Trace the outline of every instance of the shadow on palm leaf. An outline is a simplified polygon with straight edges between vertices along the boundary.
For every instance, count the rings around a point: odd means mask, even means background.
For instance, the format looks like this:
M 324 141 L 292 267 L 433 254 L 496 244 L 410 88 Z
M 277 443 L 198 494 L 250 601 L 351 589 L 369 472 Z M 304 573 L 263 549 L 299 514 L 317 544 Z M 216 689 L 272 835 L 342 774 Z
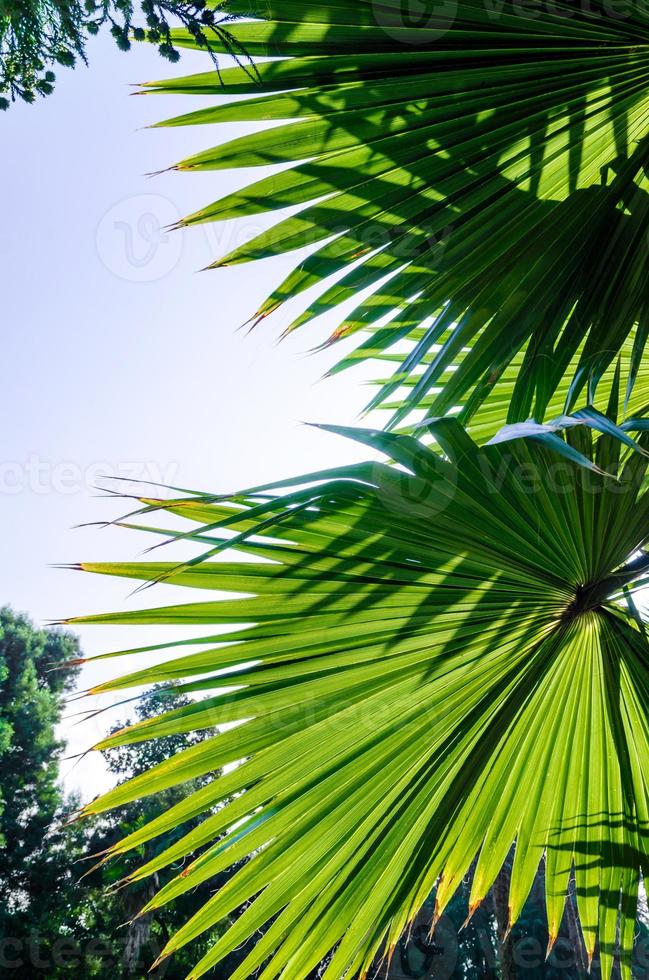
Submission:
M 647 207 L 648 19 L 643 9 L 633 5 L 613 11 L 604 3 L 534 10 L 515 3 L 490 7 L 477 0 L 462 0 L 442 32 L 435 3 L 420 3 L 421 22 L 408 20 L 400 3 L 324 3 L 298 10 L 290 3 L 277 0 L 240 10 L 263 20 L 235 25 L 234 32 L 252 56 L 287 59 L 260 64 L 256 83 L 237 68 L 222 73 L 225 89 L 248 99 L 205 109 L 170 121 L 171 125 L 233 121 L 293 120 L 272 130 L 264 129 L 186 159 L 178 169 L 201 170 L 292 163 L 291 168 L 265 177 L 186 218 L 187 225 L 297 206 L 303 208 L 215 263 L 231 264 L 317 245 L 258 310 L 260 318 L 311 286 L 320 293 L 288 329 L 342 307 L 363 289 L 370 292 L 335 331 L 332 340 L 370 329 L 373 335 L 338 367 L 387 351 L 432 320 L 373 402 L 385 404 L 405 378 L 417 379 L 393 417 L 395 422 L 428 397 L 436 415 L 463 403 L 466 420 L 498 385 L 513 357 L 524 356 L 508 419 L 542 417 L 559 384 L 574 380 L 568 406 L 588 384 L 591 396 L 601 375 L 632 334 L 635 342 L 625 365 L 629 390 L 642 362 L 648 301 Z M 150 85 L 154 91 L 222 92 L 208 74 Z

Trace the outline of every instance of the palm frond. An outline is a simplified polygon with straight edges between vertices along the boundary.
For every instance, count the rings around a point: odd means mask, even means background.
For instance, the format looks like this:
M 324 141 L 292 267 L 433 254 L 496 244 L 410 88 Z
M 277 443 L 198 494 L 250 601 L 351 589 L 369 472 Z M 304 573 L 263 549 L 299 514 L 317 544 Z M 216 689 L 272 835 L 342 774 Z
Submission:
M 300 209 L 216 262 L 216 266 L 250 261 L 312 245 L 313 249 L 254 315 L 261 318 L 313 285 L 319 294 L 288 329 L 294 329 L 366 291 L 370 291 L 334 330 L 332 341 L 371 328 L 371 336 L 342 366 L 393 348 L 402 338 L 418 338 L 379 391 L 375 403 L 388 403 L 404 377 L 415 381 L 393 411 L 393 425 L 426 400 L 438 416 L 463 405 L 466 420 L 489 394 L 505 386 L 500 422 L 543 416 L 559 390 L 569 411 L 582 391 L 592 400 L 599 381 L 633 333 L 631 383 L 640 365 L 649 327 L 648 165 L 649 161 L 649 15 L 641 4 L 612 8 L 602 0 L 583 5 L 563 0 L 542 9 L 509 1 L 487 6 L 479 0 L 422 0 L 416 24 L 401 0 L 257 0 L 232 0 L 232 13 L 259 18 L 231 26 L 237 43 L 259 62 L 257 80 L 238 68 L 148 84 L 147 91 L 205 95 L 231 92 L 245 98 L 192 112 L 165 123 L 173 126 L 239 121 L 263 124 L 252 133 L 197 154 L 177 164 L 180 170 L 201 171 L 275 164 L 291 165 L 209 205 L 182 221 L 185 226 L 289 208 Z M 196 46 L 190 36 L 179 33 L 174 43 Z M 285 121 L 269 130 L 266 121 Z
M 142 512 L 185 518 L 187 531 L 148 529 L 197 546 L 192 560 L 82 565 L 90 572 L 207 590 L 206 600 L 76 619 L 76 623 L 202 625 L 206 635 L 169 643 L 173 655 L 95 689 L 113 691 L 166 681 L 200 699 L 103 740 L 101 748 L 212 727 L 216 734 L 102 796 L 84 809 L 89 815 L 213 772 L 214 780 L 110 849 L 122 854 L 202 813 L 202 824 L 144 865 L 129 880 L 141 879 L 208 846 L 146 906 L 155 909 L 229 867 L 243 864 L 198 914 L 168 942 L 164 958 L 235 911 L 244 910 L 191 973 L 191 980 L 204 975 L 232 949 L 261 929 L 261 938 L 231 980 L 252 976 L 303 978 L 330 953 L 325 979 L 364 976 L 379 956 L 388 955 L 433 889 L 439 916 L 475 860 L 471 905 L 481 903 L 515 843 L 509 902 L 511 924 L 520 914 L 544 854 L 550 942 L 558 935 L 571 875 L 588 954 L 598 951 L 605 980 L 619 956 L 623 978 L 629 980 L 638 887 L 649 849 L 649 644 L 633 593 L 649 574 L 646 423 L 629 421 L 622 429 L 590 408 L 526 439 L 511 439 L 511 429 L 480 448 L 455 418 L 430 423 L 443 455 L 409 436 L 362 429 L 336 430 L 384 452 L 395 463 L 369 462 L 223 497 L 195 494 L 170 500 L 142 499 Z M 145 528 L 138 517 L 125 526 Z M 551 447 L 563 439 L 562 456 Z
M 591 404 L 603 412 L 612 412 L 623 419 L 647 415 L 649 411 L 649 361 L 645 358 L 636 368 L 633 355 L 636 344 L 637 329 L 633 331 L 622 346 L 619 356 L 604 372 L 592 396 Z M 526 352 L 522 351 L 514 357 L 501 376 L 498 382 L 480 402 L 478 410 L 474 412 L 474 404 L 469 399 L 456 413 L 476 441 L 483 443 L 497 433 L 507 417 L 514 390 L 524 362 Z M 435 351 L 422 357 L 421 364 L 413 368 L 411 374 L 400 377 L 391 397 L 386 401 L 381 401 L 382 393 L 370 403 L 387 422 L 395 412 L 401 417 L 410 391 L 417 385 L 424 371 L 435 355 Z M 577 370 L 580 354 L 578 350 L 564 376 L 548 400 L 543 411 L 538 403 L 533 408 L 531 417 L 541 420 L 560 415 L 569 403 L 571 380 Z M 442 378 L 439 385 L 417 403 L 417 408 L 398 426 L 397 431 L 411 433 L 417 431 L 419 417 L 424 418 L 434 410 L 435 397 L 453 371 L 452 367 Z M 370 384 L 377 389 L 396 385 L 397 381 L 386 373 L 403 360 L 403 354 L 386 352 L 373 357 L 377 368 L 376 379 Z M 425 326 L 414 330 L 408 343 L 412 347 L 425 335 Z M 458 362 L 466 355 L 464 350 L 458 357 Z M 352 354 L 348 359 L 350 363 L 356 355 Z

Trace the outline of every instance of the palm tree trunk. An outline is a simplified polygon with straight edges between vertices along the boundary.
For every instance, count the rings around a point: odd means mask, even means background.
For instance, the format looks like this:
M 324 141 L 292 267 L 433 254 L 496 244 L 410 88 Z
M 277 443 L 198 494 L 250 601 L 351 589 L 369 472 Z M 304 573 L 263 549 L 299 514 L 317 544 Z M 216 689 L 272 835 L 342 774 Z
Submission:
M 516 969 L 511 938 L 507 933 L 509 922 L 509 906 L 508 902 L 510 875 L 509 866 L 505 864 L 497 877 L 492 890 L 492 896 L 497 928 L 499 961 L 501 970 L 502 980 L 516 980 Z
M 150 943 L 153 912 L 137 918 L 133 918 L 128 928 L 122 959 L 123 967 L 128 975 L 134 975 L 136 971 L 143 967 L 142 958 L 143 951 Z M 124 907 L 129 918 L 135 916 L 140 910 L 155 894 L 158 889 L 159 880 L 158 875 L 154 873 L 143 894 L 141 890 L 132 895 L 125 897 Z

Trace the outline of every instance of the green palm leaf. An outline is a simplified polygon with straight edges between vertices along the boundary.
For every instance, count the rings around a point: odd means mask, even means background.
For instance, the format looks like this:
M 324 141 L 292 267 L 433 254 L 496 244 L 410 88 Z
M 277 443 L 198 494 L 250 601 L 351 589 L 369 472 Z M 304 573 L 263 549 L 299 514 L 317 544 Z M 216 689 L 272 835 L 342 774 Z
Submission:
M 206 635 L 146 650 L 177 649 L 170 657 L 95 689 L 112 692 L 164 680 L 198 697 L 194 704 L 126 729 L 100 743 L 102 748 L 193 730 L 215 728 L 215 735 L 90 803 L 85 813 L 98 813 L 198 776 L 221 772 L 209 784 L 117 844 L 108 855 L 126 852 L 202 813 L 203 823 L 129 877 L 136 881 L 199 850 L 199 855 L 146 906 L 154 909 L 234 864 L 249 859 L 166 946 L 165 957 L 238 909 L 244 910 L 190 975 L 203 976 L 232 948 L 262 929 L 261 938 L 232 980 L 250 976 L 304 978 L 328 953 L 327 979 L 364 976 L 378 955 L 388 954 L 434 887 L 439 916 L 477 856 L 471 902 L 479 905 L 515 843 L 509 902 L 511 923 L 517 920 L 545 853 L 548 920 L 552 942 L 558 933 L 571 874 L 589 957 L 598 943 L 603 977 L 608 980 L 618 948 L 623 977 L 629 979 L 639 875 L 646 869 L 649 837 L 649 644 L 633 594 L 649 574 L 647 454 L 630 435 L 646 440 L 646 422 L 631 422 L 620 428 L 590 409 L 547 430 L 527 426 L 531 438 L 510 440 L 508 431 L 481 449 L 452 417 L 430 424 L 443 456 L 410 437 L 367 430 L 337 430 L 387 454 L 398 466 L 373 461 L 224 497 L 190 494 L 168 501 L 144 499 L 142 513 L 185 518 L 187 531 L 147 528 L 198 548 L 192 561 L 82 565 L 88 571 L 207 590 L 205 601 L 74 619 L 78 623 L 202 625 Z
M 633 332 L 623 345 L 618 359 L 605 370 L 593 395 L 593 404 L 603 411 L 609 411 L 613 399 L 616 415 L 619 410 L 619 390 L 626 392 L 622 415 L 631 418 L 649 413 L 649 362 L 645 359 L 636 372 L 633 361 L 637 332 Z M 523 351 L 514 357 L 499 379 L 499 383 L 490 390 L 474 414 L 470 400 L 459 413 L 459 417 L 464 419 L 471 434 L 479 442 L 483 442 L 495 435 L 508 415 L 508 410 L 525 356 Z M 384 413 L 400 413 L 410 390 L 415 386 L 434 355 L 423 355 L 421 365 L 413 369 L 411 374 L 400 378 L 392 398 L 383 402 L 382 393 L 370 404 Z M 544 411 L 533 410 L 533 416 L 540 419 L 561 414 L 569 400 L 571 370 L 578 370 L 579 351 L 573 359 L 569 370 L 548 400 Z M 419 401 L 407 424 L 402 424 L 399 431 L 411 432 L 416 430 L 416 417 L 422 413 L 423 417 L 434 409 L 436 393 L 442 390 L 440 386 Z M 385 369 L 402 360 L 403 355 L 386 352 L 374 358 Z M 372 384 L 378 388 L 389 385 L 393 386 L 396 382 L 386 377 L 378 377 Z M 425 335 L 425 328 L 420 327 L 412 333 L 412 346 Z M 350 364 L 356 355 L 348 357 Z M 441 381 L 450 376 L 450 370 Z M 463 351 L 458 360 L 466 355 Z
M 262 317 L 310 286 L 319 292 L 289 330 L 368 291 L 336 329 L 331 340 L 373 328 L 369 339 L 344 364 L 394 348 L 395 342 L 415 335 L 422 322 L 429 324 L 375 399 L 385 404 L 405 376 L 415 380 L 394 411 L 394 423 L 427 400 L 437 416 L 463 404 L 466 419 L 502 381 L 512 399 L 503 421 L 545 416 L 549 402 L 559 390 L 569 409 L 584 388 L 591 399 L 602 375 L 633 333 L 631 382 L 638 371 L 649 328 L 649 248 L 647 239 L 649 139 L 649 15 L 640 4 L 613 10 L 601 0 L 584 7 L 564 0 L 538 11 L 529 5 L 475 0 L 422 0 L 416 24 L 400 0 L 331 0 L 298 4 L 291 0 L 232 0 L 231 12 L 262 19 L 234 24 L 232 34 L 252 57 L 281 59 L 259 62 L 259 79 L 238 68 L 148 84 L 148 91 L 206 95 L 226 91 L 245 98 L 189 113 L 165 125 L 286 121 L 197 154 L 177 164 L 181 170 L 213 170 L 269 164 L 291 164 L 186 217 L 185 226 L 295 207 L 299 209 L 214 264 L 233 264 L 312 246 L 312 253 L 277 287 L 255 316 Z M 196 46 L 191 37 L 178 33 L 176 43 Z

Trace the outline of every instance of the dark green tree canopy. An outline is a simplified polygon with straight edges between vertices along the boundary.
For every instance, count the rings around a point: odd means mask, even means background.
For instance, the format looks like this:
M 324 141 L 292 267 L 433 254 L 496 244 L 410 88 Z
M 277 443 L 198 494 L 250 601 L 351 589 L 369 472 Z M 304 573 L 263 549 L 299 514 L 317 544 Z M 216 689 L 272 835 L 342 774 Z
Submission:
M 111 961 L 111 973 L 115 978 L 146 977 L 151 963 L 177 928 L 209 900 L 213 888 L 228 879 L 224 873 L 218 883 L 207 883 L 186 895 L 178 905 L 139 917 L 138 913 L 154 895 L 156 889 L 167 883 L 174 874 L 170 869 L 127 888 L 114 889 L 119 882 L 138 869 L 139 859 L 134 853 L 126 853 L 118 861 L 107 863 L 102 861 L 76 889 L 76 901 L 86 920 L 85 938 L 100 936 L 105 946 L 115 951 Z M 125 833 L 134 833 L 165 811 L 182 801 L 184 790 L 174 786 L 159 796 L 146 798 L 106 814 L 91 825 L 86 841 L 86 854 L 101 854 L 118 843 Z M 176 753 L 198 745 L 212 733 L 207 730 L 173 735 L 148 743 L 143 752 L 140 746 L 119 746 L 104 753 L 108 771 L 118 785 L 166 761 Z M 187 709 L 191 704 L 190 699 L 158 686 L 138 700 L 130 720 L 144 724 L 156 718 L 161 711 Z M 146 846 L 145 854 L 151 858 L 178 842 L 187 828 L 177 826 L 169 829 L 161 839 Z M 183 980 L 191 968 L 192 960 L 189 954 L 180 958 L 162 974 L 169 980 Z M 226 978 L 246 954 L 241 951 L 232 956 L 217 976 Z M 191 783 L 191 789 L 198 791 L 208 783 L 206 777 L 200 777 Z M 105 959 L 96 966 L 98 978 L 106 975 L 109 961 Z M 219 937 L 218 930 L 204 939 L 204 950 Z M 116 734 L 124 728 L 125 722 L 112 727 L 112 734 Z M 127 930 L 119 930 L 124 922 L 131 922 Z M 86 962 L 86 969 L 93 969 L 93 963 Z M 190 826 L 198 827 L 197 818 Z
M 61 786 L 60 760 L 62 745 L 54 731 L 61 718 L 64 696 L 75 683 L 78 667 L 68 662 L 79 658 L 78 640 L 69 632 L 36 629 L 28 619 L 5 608 L 0 611 L 0 784 L 2 791 L 0 858 L 0 975 L 22 980 L 67 978 L 77 969 L 82 977 L 145 979 L 151 962 L 176 929 L 211 897 L 209 884 L 186 896 L 184 901 L 124 927 L 172 872 L 129 890 L 112 891 L 115 882 L 138 866 L 133 855 L 126 855 L 120 863 L 99 866 L 84 882 L 80 879 L 89 868 L 87 856 L 110 847 L 127 831 L 134 831 L 180 800 L 183 792 L 173 788 L 159 798 L 142 800 L 89 824 L 68 823 L 80 804 L 76 796 L 66 797 Z M 204 740 L 208 732 L 174 735 L 150 744 L 142 754 L 136 747 L 121 747 L 105 753 L 106 766 L 114 781 L 121 782 Z M 133 721 L 143 722 L 165 709 L 187 707 L 189 699 L 156 689 L 137 703 Z M 182 980 L 191 965 L 191 959 L 182 957 L 163 974 L 169 980 Z M 171 846 L 182 834 L 176 827 L 149 849 Z M 245 950 L 233 955 L 219 974 L 224 979 L 245 955 Z M 197 789 L 206 781 L 200 779 L 194 784 Z M 205 938 L 215 942 L 218 933 Z
M 24 922 L 46 918 L 70 870 L 65 856 L 60 853 L 61 834 L 52 830 L 56 818 L 61 817 L 64 802 L 59 780 L 59 759 L 63 746 L 55 730 L 61 718 L 64 696 L 73 686 L 79 668 L 69 663 L 80 656 L 77 638 L 66 631 L 38 629 L 25 617 L 6 608 L 0 610 L 0 937 L 7 931 L 21 931 Z

